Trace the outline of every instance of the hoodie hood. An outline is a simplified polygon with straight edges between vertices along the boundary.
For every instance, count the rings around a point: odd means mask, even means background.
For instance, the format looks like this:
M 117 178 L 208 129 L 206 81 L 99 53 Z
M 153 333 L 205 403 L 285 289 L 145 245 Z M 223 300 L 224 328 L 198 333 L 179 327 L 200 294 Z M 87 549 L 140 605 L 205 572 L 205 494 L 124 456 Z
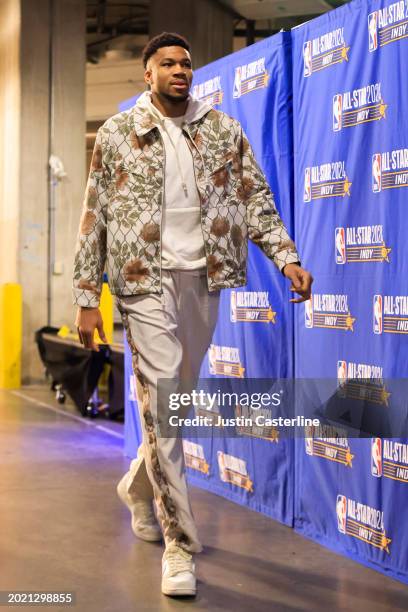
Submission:
M 136 128 L 137 133 L 141 135 L 150 131 L 153 127 L 158 126 L 162 127 L 163 117 L 162 113 L 152 104 L 150 91 L 145 91 L 138 99 L 134 107 Z M 198 120 L 212 110 L 212 106 L 208 102 L 197 100 L 189 93 L 189 100 L 184 119 L 184 124 L 190 124 Z
M 166 134 L 169 142 L 173 148 L 174 152 L 174 158 L 177 165 L 183 190 L 187 198 L 188 195 L 187 184 L 179 155 L 178 143 L 173 141 L 171 133 L 167 128 L 165 119 L 171 119 L 164 116 L 152 103 L 150 91 L 145 91 L 138 99 L 134 108 L 135 131 L 138 136 L 142 136 L 157 126 L 161 132 Z M 194 142 L 193 137 L 188 126 L 199 119 L 212 110 L 212 106 L 207 102 L 203 102 L 196 99 L 189 95 L 187 108 L 183 117 L 182 128 L 185 127 L 190 141 L 201 157 L 204 166 L 204 162 L 201 153 Z

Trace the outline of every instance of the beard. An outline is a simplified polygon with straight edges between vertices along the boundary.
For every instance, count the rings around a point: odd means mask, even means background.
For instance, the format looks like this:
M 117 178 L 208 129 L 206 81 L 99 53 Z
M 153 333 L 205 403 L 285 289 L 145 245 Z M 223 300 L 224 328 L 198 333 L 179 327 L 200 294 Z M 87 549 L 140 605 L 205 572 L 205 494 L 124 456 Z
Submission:
M 183 102 L 187 100 L 189 96 L 189 91 L 188 91 L 184 94 L 182 94 L 175 96 L 164 92 L 160 94 L 163 98 L 170 102 L 174 104 L 174 103 Z

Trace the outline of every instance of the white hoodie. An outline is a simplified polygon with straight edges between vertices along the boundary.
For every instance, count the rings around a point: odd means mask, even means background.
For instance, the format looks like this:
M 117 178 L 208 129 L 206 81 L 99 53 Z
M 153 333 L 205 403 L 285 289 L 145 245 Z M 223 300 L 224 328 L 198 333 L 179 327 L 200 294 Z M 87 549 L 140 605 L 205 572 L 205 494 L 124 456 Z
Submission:
M 211 109 L 210 105 L 190 97 L 185 115 L 178 117 L 166 117 L 151 103 L 151 91 L 145 91 L 137 101 L 137 105 L 148 110 L 153 120 L 159 129 L 164 142 L 165 152 L 165 163 L 164 196 L 162 214 L 162 269 L 194 269 L 206 267 L 204 243 L 201 227 L 200 214 L 200 199 L 196 184 L 194 168 L 192 155 L 182 130 L 182 125 L 198 119 Z

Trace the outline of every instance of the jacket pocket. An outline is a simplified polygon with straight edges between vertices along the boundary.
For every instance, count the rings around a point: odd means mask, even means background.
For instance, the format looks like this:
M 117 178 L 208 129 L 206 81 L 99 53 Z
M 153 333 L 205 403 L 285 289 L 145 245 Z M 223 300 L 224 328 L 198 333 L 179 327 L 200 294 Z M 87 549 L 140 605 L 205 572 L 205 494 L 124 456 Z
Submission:
M 228 169 L 232 168 L 233 158 L 233 154 L 231 153 L 228 157 L 224 157 L 224 158 L 216 161 L 213 165 L 213 167 L 210 173 L 210 176 L 216 175 L 218 173 L 224 170 L 224 169 Z
M 225 205 L 225 200 L 232 195 L 236 186 L 236 177 L 233 171 L 233 159 L 230 158 L 210 173 L 208 177 L 209 185 L 209 205 L 218 207 Z

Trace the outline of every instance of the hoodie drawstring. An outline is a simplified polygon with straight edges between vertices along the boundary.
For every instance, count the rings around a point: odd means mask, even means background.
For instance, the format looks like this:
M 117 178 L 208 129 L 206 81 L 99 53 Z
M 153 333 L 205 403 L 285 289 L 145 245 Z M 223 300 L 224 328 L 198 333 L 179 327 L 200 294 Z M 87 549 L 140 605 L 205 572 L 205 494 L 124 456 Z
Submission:
M 188 136 L 189 139 L 194 147 L 198 153 L 201 159 L 203 166 L 204 172 L 206 172 L 206 166 L 204 162 L 204 159 L 199 149 L 191 136 L 191 135 L 187 126 L 187 124 L 183 124 L 183 127 Z
M 173 147 L 175 154 L 178 168 L 182 183 L 183 190 L 186 197 L 188 197 L 188 193 L 186 181 L 184 177 L 176 145 L 174 143 L 169 132 L 166 127 L 165 123 L 166 122 L 161 120 L 162 127 L 164 128 Z
M 156 111 L 155 107 L 150 103 L 151 108 L 150 110 L 154 117 L 154 118 L 158 120 L 161 126 L 165 131 L 174 150 L 178 169 L 181 179 L 183 189 L 186 199 L 188 196 L 188 191 L 186 181 L 182 169 L 178 153 L 177 148 L 169 132 L 166 127 L 165 121 L 161 117 Z
M 173 141 L 169 132 L 166 127 L 163 117 L 158 109 L 152 104 L 150 92 L 144 92 L 137 102 L 135 106 L 148 111 L 155 121 L 159 122 L 161 128 L 165 130 L 174 149 L 175 153 L 178 170 L 181 180 L 184 193 L 188 198 L 188 193 L 187 184 L 177 151 L 177 148 Z M 188 127 L 189 122 L 199 119 L 212 108 L 210 104 L 191 98 L 185 114 L 184 121 L 181 127 L 182 131 L 186 133 L 190 141 L 199 155 L 203 165 L 204 172 L 206 173 L 206 168 L 202 154 L 191 136 Z

